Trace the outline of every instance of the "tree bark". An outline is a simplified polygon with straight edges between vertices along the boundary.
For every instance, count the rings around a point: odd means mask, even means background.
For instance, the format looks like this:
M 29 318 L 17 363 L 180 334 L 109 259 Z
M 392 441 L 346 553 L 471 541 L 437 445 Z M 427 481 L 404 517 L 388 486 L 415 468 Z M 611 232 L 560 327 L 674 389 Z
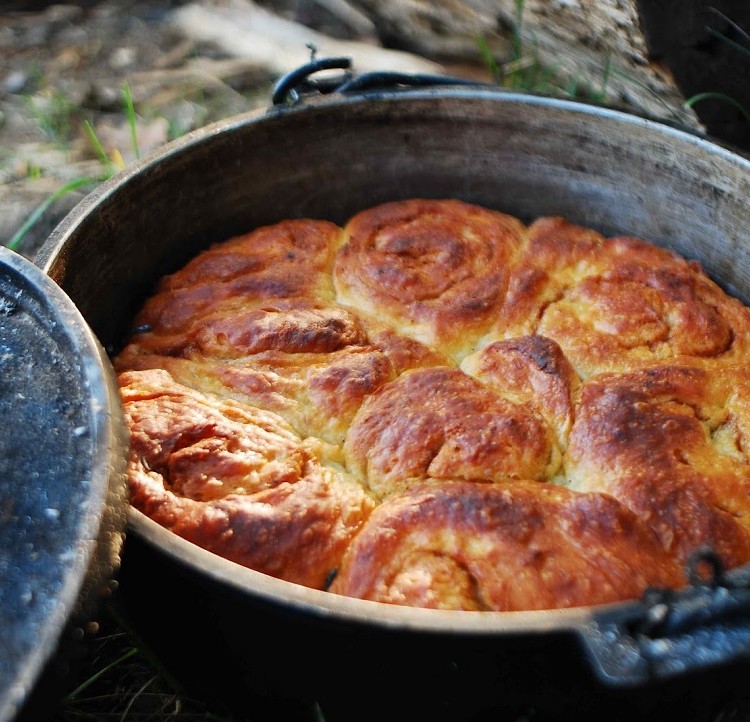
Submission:
M 621 107 L 652 117 L 667 119 L 695 129 L 703 129 L 694 110 L 685 106 L 685 99 L 670 71 L 651 59 L 635 0 L 460 0 L 351 0 L 373 20 L 385 44 L 409 50 L 443 62 L 476 62 L 482 57 L 479 48 L 480 40 L 499 63 L 538 61 L 570 88 L 586 89 L 604 103 Z

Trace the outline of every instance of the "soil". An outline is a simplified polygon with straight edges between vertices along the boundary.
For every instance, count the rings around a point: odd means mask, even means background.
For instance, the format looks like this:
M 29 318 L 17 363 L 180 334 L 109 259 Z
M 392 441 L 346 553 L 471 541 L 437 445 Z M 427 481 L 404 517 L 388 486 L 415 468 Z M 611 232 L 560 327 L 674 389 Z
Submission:
M 140 156 L 197 126 L 268 103 L 273 77 L 238 63 L 236 72 L 227 74 L 226 62 L 219 78 L 212 68 L 224 61 L 210 48 L 197 47 L 176 32 L 167 21 L 169 11 L 182 3 L 175 0 L 79 0 L 73 5 L 26 1 L 0 5 L 0 242 L 7 245 L 33 211 L 66 184 L 87 176 L 99 180 Z M 23 237 L 15 249 L 31 259 L 51 230 L 94 186 L 90 185 L 61 195 Z M 132 142 L 124 95 L 126 83 L 137 109 L 137 145 Z M 96 145 L 100 142 L 112 164 L 103 163 Z
M 219 119 L 270 105 L 271 92 L 279 74 L 260 62 L 235 57 L 184 36 L 170 21 L 170 12 L 186 4 L 188 0 L 80 0 L 59 4 L 35 0 L 6 0 L 0 3 L 0 242 L 32 259 L 54 226 L 102 179 L 175 137 Z M 261 0 L 255 5 L 339 40 L 358 39 L 340 16 L 322 12 L 315 0 Z M 476 63 L 450 67 L 454 74 L 489 80 L 489 74 L 478 53 Z M 40 204 L 47 203 L 57 193 L 54 203 L 17 239 L 17 235 Z M 93 183 L 63 193 L 62 188 L 83 178 L 93 178 Z M 127 115 L 125 93 L 127 88 L 136 110 L 134 116 Z M 135 135 L 130 126 L 131 117 L 135 120 Z

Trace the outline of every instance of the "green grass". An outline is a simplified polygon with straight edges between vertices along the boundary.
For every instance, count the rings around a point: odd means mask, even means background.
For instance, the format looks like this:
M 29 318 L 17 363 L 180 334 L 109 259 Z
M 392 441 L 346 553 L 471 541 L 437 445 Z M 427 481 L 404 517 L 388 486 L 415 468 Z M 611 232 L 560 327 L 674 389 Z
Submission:
M 664 120 L 676 121 L 675 113 L 658 94 L 638 80 L 613 65 L 611 56 L 607 56 L 601 69 L 601 79 L 596 83 L 583 80 L 583 74 L 576 74 L 564 69 L 562 63 L 550 65 L 543 62 L 532 38 L 530 43 L 525 38 L 523 20 L 525 0 L 515 0 L 515 12 L 513 28 L 511 34 L 511 57 L 501 61 L 493 56 L 485 39 L 477 39 L 478 52 L 493 80 L 500 87 L 551 96 L 584 100 L 602 104 L 607 103 L 609 83 L 616 77 L 651 95 L 652 99 L 664 107 Z M 725 15 L 714 8 L 708 8 L 727 24 L 737 39 L 733 39 L 709 26 L 708 32 L 746 57 L 750 59 L 750 35 Z M 693 95 L 683 103 L 687 109 L 705 101 L 712 100 L 732 105 L 750 124 L 750 111 L 734 98 L 718 92 L 707 91 Z
M 708 33 L 737 52 L 746 59 L 750 57 L 750 35 L 730 18 L 716 8 L 711 7 L 707 9 L 726 23 L 737 39 L 730 38 L 726 33 L 718 31 L 709 25 L 706 29 Z M 712 100 L 727 104 L 737 109 L 746 121 L 750 124 L 750 111 L 742 104 L 732 97 L 720 92 L 711 91 L 699 92 L 686 100 L 685 106 L 690 107 L 707 100 Z
M 478 53 L 485 64 L 492 79 L 497 85 L 503 88 L 550 96 L 587 100 L 599 103 L 606 102 L 608 85 L 614 73 L 610 55 L 606 58 L 601 70 L 601 79 L 595 84 L 583 80 L 584 73 L 576 74 L 565 69 L 561 63 L 551 65 L 542 61 L 533 38 L 529 41 L 525 39 L 523 19 L 525 0 L 516 0 L 514 21 L 511 36 L 511 55 L 501 62 L 493 56 L 485 38 L 477 38 Z
M 107 180 L 124 167 L 120 153 L 116 152 L 115 157 L 119 160 L 119 164 L 107 154 L 90 121 L 86 120 L 83 123 L 84 130 L 99 160 L 103 170 L 99 176 L 87 176 L 74 179 L 64 184 L 37 206 L 5 245 L 11 250 L 18 251 L 24 239 L 33 227 L 56 202 L 73 192 L 84 189 L 92 189 Z M 129 84 L 125 83 L 122 89 L 124 113 L 129 126 L 131 143 L 136 158 L 140 157 L 140 150 L 137 136 L 136 121 L 136 113 Z M 68 114 L 63 125 L 56 123 L 54 127 L 54 137 L 60 142 L 67 141 L 69 135 Z M 41 177 L 42 172 L 41 168 L 33 166 L 33 177 Z M 46 130 L 51 120 L 46 117 L 39 121 Z
M 747 122 L 750 124 L 750 113 L 746 107 L 735 99 L 723 93 L 717 92 L 702 92 L 694 95 L 685 102 L 686 106 L 692 107 L 700 102 L 707 100 L 716 100 L 730 105 L 737 109 Z
M 47 92 L 27 99 L 28 106 L 30 115 L 35 118 L 39 126 L 44 132 L 56 145 L 64 147 L 69 141 L 72 129 L 80 110 L 78 104 L 63 92 L 53 88 L 48 88 Z
M 486 66 L 493 81 L 500 87 L 549 96 L 577 99 L 606 104 L 610 81 L 614 76 L 638 86 L 640 91 L 650 92 L 657 103 L 662 103 L 665 111 L 665 120 L 677 120 L 668 105 L 650 89 L 614 66 L 610 57 L 605 58 L 599 81 L 584 80 L 584 74 L 572 73 L 561 64 L 543 63 L 533 38 L 529 39 L 524 32 L 524 0 L 515 0 L 513 27 L 510 36 L 511 56 L 500 61 L 493 56 L 484 38 L 477 39 L 478 55 Z M 124 168 L 122 156 L 116 148 L 109 156 L 98 139 L 91 121 L 83 120 L 83 128 L 102 165 L 102 173 L 95 177 L 77 178 L 63 185 L 33 211 L 6 245 L 13 250 L 19 250 L 26 235 L 55 203 L 70 193 L 94 187 Z M 70 139 L 74 123 L 81 118 L 82 110 L 62 92 L 48 88 L 45 102 L 29 99 L 31 112 L 44 132 L 58 145 L 64 146 Z M 733 31 L 734 39 L 709 27 L 709 32 L 745 56 L 750 58 L 750 36 L 728 17 L 712 9 Z M 137 136 L 136 109 L 130 86 L 126 82 L 122 88 L 124 114 L 130 129 L 131 149 L 137 160 L 141 155 Z M 735 99 L 721 93 L 706 91 L 693 96 L 684 103 L 689 108 L 711 100 L 733 105 L 750 124 L 750 111 Z M 188 130 L 179 120 L 165 116 L 168 123 L 170 141 Z M 201 89 L 194 93 L 186 92 L 185 100 L 194 95 L 197 103 L 208 104 L 210 100 Z M 30 170 L 29 177 L 41 177 L 43 169 L 36 167 Z M 218 113 L 212 112 L 205 118 L 206 123 Z
M 24 238 L 33 227 L 56 202 L 71 193 L 84 188 L 92 189 L 108 177 L 106 175 L 101 177 L 81 177 L 73 180 L 63 185 L 36 207 L 26 220 L 14 234 L 6 245 L 10 250 L 18 251 Z

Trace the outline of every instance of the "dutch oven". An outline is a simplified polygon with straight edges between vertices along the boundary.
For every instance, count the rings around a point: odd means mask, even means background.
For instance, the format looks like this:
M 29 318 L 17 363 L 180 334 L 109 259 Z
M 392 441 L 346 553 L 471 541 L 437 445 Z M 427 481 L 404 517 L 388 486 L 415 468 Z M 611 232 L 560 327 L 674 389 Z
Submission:
M 0 625 L 0 722 L 22 719 L 34 722 L 54 709 L 70 673 L 84 653 L 86 628 L 94 624 L 101 600 L 110 592 L 117 571 L 126 522 L 127 484 L 125 470 L 127 434 L 114 374 L 106 354 L 74 304 L 52 280 L 28 260 L 6 248 L 0 246 Z
M 380 75 L 313 79 L 312 72 L 327 66 L 346 68 L 336 60 L 315 62 L 279 82 L 271 107 L 212 124 L 170 144 L 96 189 L 58 226 L 42 248 L 36 262 L 67 292 L 110 354 L 118 351 L 134 314 L 159 279 L 214 242 L 288 217 L 314 217 L 340 223 L 364 207 L 408 197 L 458 198 L 529 219 L 542 215 L 561 215 L 606 234 L 635 234 L 697 260 L 723 288 L 747 302 L 750 294 L 750 163 L 742 155 L 677 127 L 611 109 L 446 80 Z M 541 612 L 483 613 L 414 609 L 345 598 L 284 582 L 231 563 L 183 541 L 131 508 L 118 594 L 132 625 L 187 691 L 225 710 L 253 720 L 514 719 L 532 709 L 536 719 L 596 716 L 607 719 L 662 717 L 706 719 L 723 693 L 742 687 L 750 669 L 750 568 L 724 571 L 709 550 L 685 571 L 691 582 L 683 591 L 651 590 L 643 599 L 611 605 Z

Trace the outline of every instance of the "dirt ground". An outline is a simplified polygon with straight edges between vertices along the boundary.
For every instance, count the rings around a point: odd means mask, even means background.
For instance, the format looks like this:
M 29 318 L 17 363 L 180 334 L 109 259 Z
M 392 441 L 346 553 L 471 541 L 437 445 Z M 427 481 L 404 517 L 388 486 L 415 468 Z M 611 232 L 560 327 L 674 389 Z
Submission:
M 23 3 L 26 12 L 0 10 L 0 241 L 6 246 L 35 208 L 66 184 L 83 177 L 99 178 L 133 159 L 134 151 L 125 114 L 124 86 L 127 81 L 138 110 L 137 144 L 141 155 L 192 128 L 266 102 L 271 79 L 255 73 L 237 72 L 233 77 L 218 79 L 209 72 L 203 76 L 187 67 L 203 54 L 208 61 L 217 61 L 209 49 L 197 48 L 175 32 L 165 20 L 168 13 L 177 3 L 166 0 L 93 2 L 28 8 L 46 3 Z M 16 250 L 31 258 L 52 228 L 93 186 L 86 186 L 62 195 L 22 239 Z M 90 123 L 94 133 L 115 163 L 111 169 L 102 164 L 85 124 Z
M 244 111 L 270 106 L 271 88 L 280 75 L 270 63 L 239 57 L 221 49 L 216 43 L 196 41 L 174 26 L 172 13 L 187 4 L 181 0 L 81 0 L 58 4 L 32 0 L 8 0 L 0 4 L 0 243 L 7 246 L 13 240 L 17 250 L 31 259 L 54 226 L 94 187 L 90 184 L 63 194 L 60 189 L 81 178 L 101 179 L 168 141 L 198 127 Z M 309 9 L 316 4 L 300 0 L 271 0 L 258 6 L 285 20 L 306 21 L 308 27 L 334 37 L 347 35 L 345 24 Z M 13 239 L 33 211 L 55 193 L 60 196 L 19 241 Z M 126 108 L 126 86 L 134 105 L 135 144 Z M 103 163 L 102 151 L 109 157 Z

